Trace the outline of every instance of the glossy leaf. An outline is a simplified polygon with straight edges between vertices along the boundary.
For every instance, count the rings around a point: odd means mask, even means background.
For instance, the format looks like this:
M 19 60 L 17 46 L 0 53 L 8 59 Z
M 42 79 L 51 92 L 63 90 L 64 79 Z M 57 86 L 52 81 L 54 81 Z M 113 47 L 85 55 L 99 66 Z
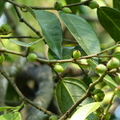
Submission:
M 117 10 L 113 8 L 107 7 L 101 7 L 97 9 L 97 12 L 98 18 L 101 24 L 104 28 L 109 34 L 116 42 L 120 41 L 120 21 L 119 23 L 120 19 L 120 11 Z
M 0 120 L 21 120 L 21 116 L 19 112 L 16 112 L 12 114 L 4 114 L 0 116 Z
M 120 10 L 120 0 L 113 0 L 113 7 L 119 10 Z
M 40 39 L 34 42 L 26 43 L 24 42 L 11 39 L 10 38 L 10 42 L 11 42 L 20 46 L 27 47 L 29 47 L 35 44 L 40 41 L 42 40 Z
M 65 113 L 74 103 L 75 105 L 75 102 L 83 96 L 83 93 L 84 95 L 88 87 L 81 81 L 77 79 L 73 78 L 64 78 L 64 79 L 59 81 L 57 85 L 56 92 L 56 96 L 59 107 L 62 113 Z M 87 98 L 87 99 L 83 101 L 81 105 L 86 104 L 94 101 L 90 98 Z
M 34 10 L 36 20 L 37 20 L 41 28 L 43 36 L 45 37 L 45 40 L 49 47 L 58 57 L 60 60 L 62 57 L 62 48 L 61 46 L 63 38 L 62 37 L 62 32 L 60 23 L 56 15 L 51 12 L 40 10 Z
M 100 52 L 100 44 L 98 39 L 92 28 L 84 19 L 79 16 L 78 16 L 71 14 L 67 14 L 63 12 L 59 12 L 59 14 L 66 27 L 67 27 L 78 43 L 86 53 L 88 55 L 94 54 Z
M 92 103 L 85 105 L 84 106 L 79 108 L 73 115 L 70 119 L 71 120 L 85 120 L 86 117 L 100 107 L 100 103 L 99 102 L 95 102 L 93 103 Z

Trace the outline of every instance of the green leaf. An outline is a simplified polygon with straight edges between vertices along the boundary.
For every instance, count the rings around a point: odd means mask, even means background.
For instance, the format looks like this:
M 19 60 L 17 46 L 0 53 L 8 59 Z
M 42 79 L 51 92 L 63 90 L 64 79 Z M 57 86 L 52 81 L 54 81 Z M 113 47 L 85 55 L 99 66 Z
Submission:
M 0 0 L 0 17 L 3 12 L 5 3 L 5 1 L 4 0 Z
M 113 0 L 113 7 L 119 10 L 120 10 L 120 0 Z
M 62 32 L 60 23 L 58 19 L 55 14 L 52 13 L 47 11 L 39 10 L 34 10 L 35 15 L 36 19 L 38 22 L 42 30 L 42 33 L 45 38 L 45 40 L 48 45 L 53 52 L 57 55 L 59 59 L 62 59 L 62 47 L 61 47 L 63 39 L 62 36 Z
M 0 120 L 21 120 L 21 116 L 19 112 L 16 112 L 12 114 L 5 114 L 0 116 Z
M 64 78 L 64 79 L 59 81 L 56 88 L 56 96 L 59 107 L 62 113 L 65 113 L 71 106 L 75 104 L 75 102 L 81 98 L 85 93 L 88 87 L 81 81 L 77 79 L 73 78 Z M 89 103 L 94 101 L 90 98 L 88 98 L 82 102 L 81 105 L 82 105 Z
M 0 112 L 8 109 L 16 109 L 16 107 L 15 107 L 3 106 L 5 107 L 0 107 Z
M 73 115 L 70 119 L 71 120 L 85 120 L 86 117 L 100 107 L 100 103 L 99 102 L 95 102 L 93 103 L 92 103 L 85 105 L 84 106 L 79 108 Z
M 31 46 L 44 39 L 43 37 L 42 39 L 40 39 L 34 42 L 27 43 L 15 40 L 11 39 L 10 38 L 10 42 L 11 42 L 20 46 L 26 47 L 30 47 Z
M 86 53 L 88 55 L 95 54 L 99 52 L 100 52 L 100 44 L 98 39 L 92 28 L 84 19 L 79 16 L 78 16 L 71 14 L 67 14 L 61 11 L 60 13 L 59 11 L 59 14 L 66 27 L 67 27 L 78 43 Z
M 101 24 L 104 28 L 116 42 L 120 41 L 120 21 L 119 23 L 120 19 L 120 11 L 117 10 L 113 8 L 107 7 L 101 7 L 97 9 L 97 12 L 98 18 Z

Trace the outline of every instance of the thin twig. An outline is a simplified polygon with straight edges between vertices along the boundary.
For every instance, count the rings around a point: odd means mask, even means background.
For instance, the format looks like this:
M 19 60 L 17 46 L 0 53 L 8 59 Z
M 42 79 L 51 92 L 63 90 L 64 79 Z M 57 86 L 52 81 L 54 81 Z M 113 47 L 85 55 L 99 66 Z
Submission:
M 21 22 L 25 23 L 28 27 L 34 31 L 39 37 L 43 37 L 39 34 L 41 33 L 38 31 L 29 24 L 21 15 L 17 7 L 14 5 L 14 7 L 18 16 L 18 17 L 20 21 Z
M 84 1 L 77 3 L 66 5 L 61 8 L 68 7 L 72 7 L 82 5 L 88 5 L 89 2 L 93 0 L 87 0 L 85 1 Z M 33 9 L 40 10 L 57 10 L 53 7 L 46 7 L 32 6 L 27 6 Z M 25 6 L 17 3 L 11 0 L 3 0 L 10 3 L 16 6 L 22 8 L 20 9 L 25 8 Z
M 1 37 L 1 39 L 5 39 L 18 38 L 25 38 L 36 39 L 40 39 L 40 37 L 36 37 L 28 36 L 9 36 L 7 37 Z

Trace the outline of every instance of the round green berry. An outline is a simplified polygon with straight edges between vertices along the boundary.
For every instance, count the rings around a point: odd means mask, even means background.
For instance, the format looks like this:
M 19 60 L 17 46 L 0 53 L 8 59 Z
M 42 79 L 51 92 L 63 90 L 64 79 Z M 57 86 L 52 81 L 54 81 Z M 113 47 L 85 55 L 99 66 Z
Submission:
M 94 99 L 98 102 L 99 102 L 103 101 L 105 94 L 103 93 L 98 93 L 94 95 Z
M 62 8 L 62 10 L 63 12 L 71 14 L 72 12 L 70 8 L 66 7 Z
M 35 45 L 33 45 L 29 47 L 29 52 L 33 52 L 35 48 Z
M 58 120 L 57 116 L 53 115 L 49 117 L 49 120 Z
M 110 59 L 107 64 L 107 68 L 110 69 L 116 68 L 119 67 L 120 63 L 118 59 L 113 57 L 113 58 Z
M 61 65 L 57 64 L 54 66 L 54 70 L 57 72 L 59 72 L 59 73 L 64 71 L 64 69 Z
M 96 71 L 99 73 L 104 73 L 107 69 L 107 67 L 105 65 L 101 64 L 100 64 L 96 66 Z
M 54 8 L 57 10 L 61 10 L 62 8 L 62 2 L 60 1 L 58 1 L 54 3 Z
M 88 6 L 92 9 L 98 8 L 99 6 L 99 4 L 95 1 L 90 1 Z
M 89 66 L 88 61 L 87 63 L 87 59 L 81 59 L 77 61 L 80 63 L 80 65 L 79 63 L 80 67 L 84 68 L 88 68 Z
M 31 62 L 32 62 L 36 61 L 37 55 L 33 53 L 31 53 L 27 56 L 27 60 Z
M 73 53 L 73 57 L 74 59 L 78 59 L 81 55 L 81 52 L 79 50 L 75 50 Z
M 4 54 L 0 55 L 0 64 L 2 64 L 5 59 L 4 55 L 2 55 Z

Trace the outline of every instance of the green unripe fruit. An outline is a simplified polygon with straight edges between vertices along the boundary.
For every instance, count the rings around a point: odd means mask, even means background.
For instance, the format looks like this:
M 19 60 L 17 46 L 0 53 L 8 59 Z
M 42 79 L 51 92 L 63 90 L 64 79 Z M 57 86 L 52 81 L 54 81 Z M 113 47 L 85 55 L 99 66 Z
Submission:
M 94 95 L 94 99 L 98 102 L 99 102 L 103 101 L 105 94 L 103 93 L 98 93 Z
M 0 27 L 0 33 L 1 35 L 5 35 L 9 34 L 11 30 L 10 31 L 10 27 L 6 24 L 2 24 Z
M 35 48 L 35 46 L 33 45 L 29 47 L 29 52 L 33 52 Z
M 99 73 L 104 73 L 107 69 L 107 67 L 105 65 L 101 64 L 100 64 L 96 66 L 96 71 Z
M 5 59 L 4 55 L 0 55 L 0 64 L 2 64 Z
M 57 116 L 53 115 L 49 117 L 49 120 L 58 120 Z
M 116 47 L 114 51 L 116 52 L 120 52 L 120 47 Z
M 37 55 L 33 53 L 31 53 L 27 56 L 27 60 L 31 62 L 35 62 L 37 57 Z
M 80 67 L 85 68 L 89 67 L 89 65 L 87 61 L 87 59 L 82 59 L 77 61 L 81 63 L 80 64 L 79 63 Z
M 64 69 L 61 65 L 57 64 L 54 66 L 54 69 L 55 71 L 60 73 L 64 71 Z
M 95 1 L 90 1 L 88 6 L 92 9 L 98 8 L 99 6 L 99 4 Z
M 72 12 L 70 8 L 66 7 L 62 8 L 62 10 L 63 12 L 71 14 Z
M 81 52 L 79 50 L 75 50 L 73 53 L 73 57 L 74 59 L 78 59 L 81 55 Z
M 119 67 L 120 63 L 118 59 L 116 58 L 112 58 L 108 61 L 107 66 L 108 67 L 106 68 L 111 69 Z
M 57 10 L 61 10 L 62 8 L 62 2 L 60 1 L 58 1 L 54 3 L 54 8 Z

